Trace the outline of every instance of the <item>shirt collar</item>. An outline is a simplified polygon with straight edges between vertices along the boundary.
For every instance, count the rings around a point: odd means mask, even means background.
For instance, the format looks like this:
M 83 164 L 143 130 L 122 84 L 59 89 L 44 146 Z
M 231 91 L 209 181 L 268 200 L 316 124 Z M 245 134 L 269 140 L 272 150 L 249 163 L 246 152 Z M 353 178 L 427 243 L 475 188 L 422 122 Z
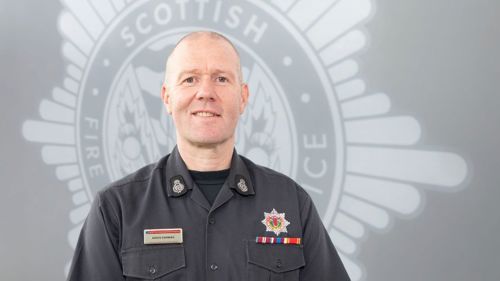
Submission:
M 193 189 L 193 185 L 194 183 L 176 145 L 167 159 L 166 166 L 166 179 L 167 193 L 169 197 L 179 197 L 187 193 L 188 191 Z M 249 172 L 245 163 L 241 156 L 237 154 L 236 150 L 233 150 L 229 174 L 226 180 L 227 185 L 241 195 L 245 196 L 254 195 L 255 193 Z

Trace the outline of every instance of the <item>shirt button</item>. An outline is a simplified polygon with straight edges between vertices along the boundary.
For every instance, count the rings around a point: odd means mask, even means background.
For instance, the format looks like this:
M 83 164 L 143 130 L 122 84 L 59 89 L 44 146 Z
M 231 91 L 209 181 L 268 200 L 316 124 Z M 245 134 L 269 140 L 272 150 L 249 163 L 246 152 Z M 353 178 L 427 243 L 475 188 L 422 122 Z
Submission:
M 215 218 L 214 217 L 210 217 L 209 220 L 209 224 L 215 224 Z
M 282 267 L 282 263 L 280 259 L 277 259 L 276 262 L 276 266 L 277 268 L 281 268 Z
M 218 268 L 217 264 L 211 264 L 210 267 L 211 270 L 214 271 L 218 270 Z
M 149 272 L 152 276 L 153 275 L 156 273 L 156 267 L 154 266 L 150 266 L 149 268 Z

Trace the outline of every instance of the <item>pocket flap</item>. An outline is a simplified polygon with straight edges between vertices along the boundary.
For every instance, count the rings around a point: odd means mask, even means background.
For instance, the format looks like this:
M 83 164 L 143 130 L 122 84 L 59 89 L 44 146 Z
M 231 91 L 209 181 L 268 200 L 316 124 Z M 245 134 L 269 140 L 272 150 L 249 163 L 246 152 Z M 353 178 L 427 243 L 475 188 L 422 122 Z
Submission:
M 126 276 L 150 280 L 155 279 L 181 268 L 185 267 L 185 262 L 184 247 L 181 245 L 169 245 L 167 246 L 158 246 L 135 248 L 127 249 L 122 252 L 122 256 L 123 274 Z
M 249 263 L 262 267 L 274 272 L 281 273 L 298 269 L 304 266 L 305 262 L 303 253 L 303 249 L 301 245 L 277 244 L 258 244 L 249 240 L 247 243 L 247 257 Z

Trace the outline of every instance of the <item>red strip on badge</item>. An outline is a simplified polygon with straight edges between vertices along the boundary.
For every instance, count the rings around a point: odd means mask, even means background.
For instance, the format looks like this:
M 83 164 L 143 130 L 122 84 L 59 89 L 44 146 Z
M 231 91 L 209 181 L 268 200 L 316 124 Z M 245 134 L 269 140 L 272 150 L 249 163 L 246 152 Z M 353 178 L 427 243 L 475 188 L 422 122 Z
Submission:
M 167 229 L 163 230 L 159 229 L 155 230 L 146 230 L 145 233 L 148 234 L 177 234 L 181 233 L 181 230 L 173 229 L 175 230 Z

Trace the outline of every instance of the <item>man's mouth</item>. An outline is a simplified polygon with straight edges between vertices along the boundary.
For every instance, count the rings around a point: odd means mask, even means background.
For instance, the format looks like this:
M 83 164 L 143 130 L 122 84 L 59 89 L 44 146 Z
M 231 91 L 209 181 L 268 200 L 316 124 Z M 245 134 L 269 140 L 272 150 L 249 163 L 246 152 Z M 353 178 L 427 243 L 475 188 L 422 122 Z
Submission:
M 221 116 L 217 114 L 212 112 L 204 111 L 196 111 L 198 112 L 194 112 L 193 115 L 200 117 L 218 117 Z

